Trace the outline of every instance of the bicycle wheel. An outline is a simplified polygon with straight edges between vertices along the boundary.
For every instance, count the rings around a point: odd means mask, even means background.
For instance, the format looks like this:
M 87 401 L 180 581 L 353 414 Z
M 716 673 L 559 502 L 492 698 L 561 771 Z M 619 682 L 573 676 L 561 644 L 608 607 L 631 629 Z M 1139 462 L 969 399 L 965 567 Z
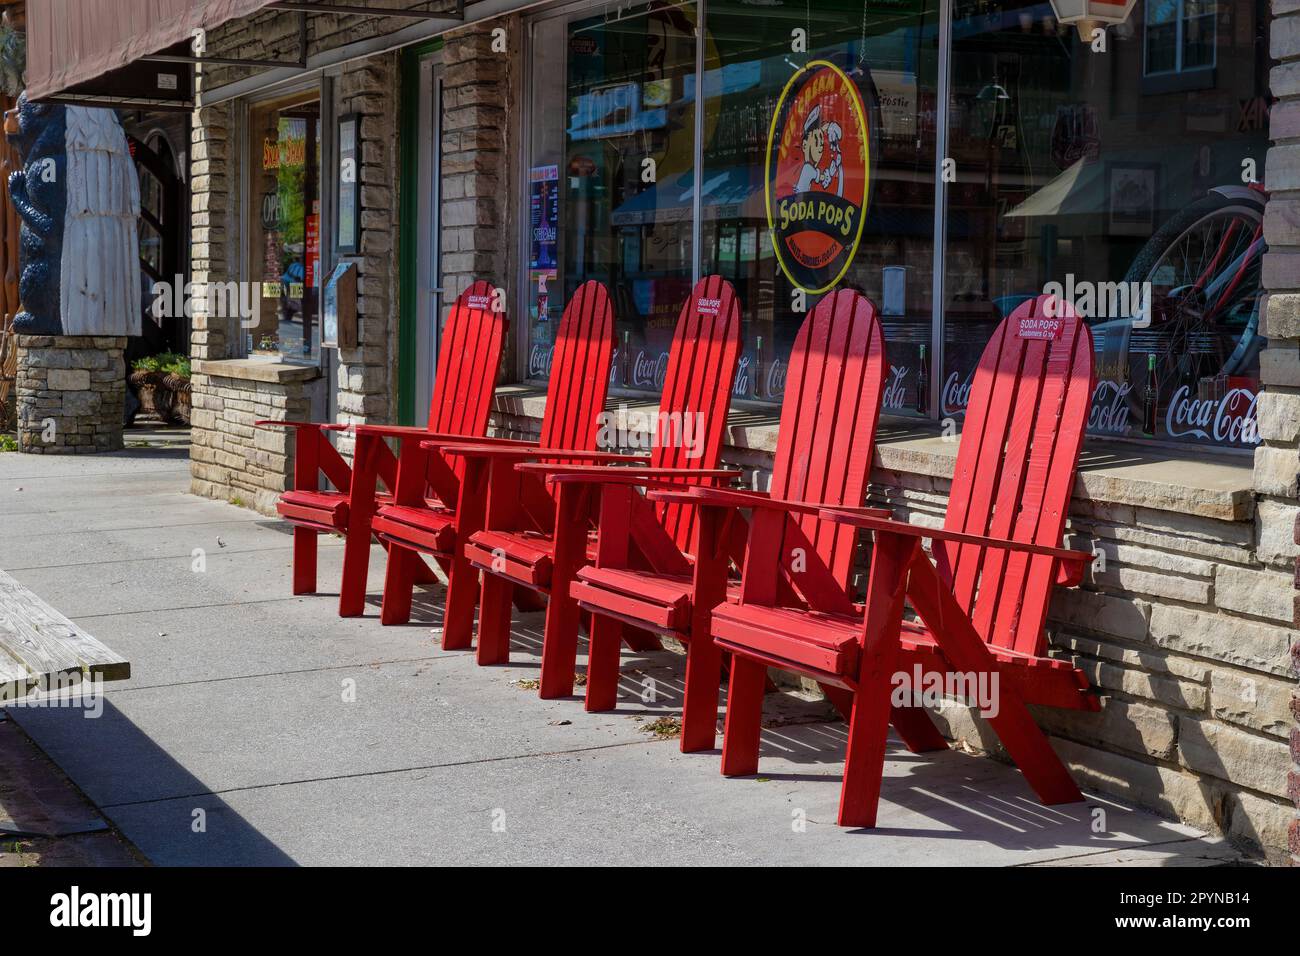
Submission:
M 1257 332 L 1262 254 L 1266 248 L 1260 232 L 1266 197 L 1251 191 L 1235 190 L 1233 195 L 1214 192 L 1182 209 L 1160 227 L 1135 258 L 1125 278 L 1125 283 L 1150 283 L 1150 326 L 1131 330 L 1126 352 L 1138 362 L 1131 364 L 1135 382 L 1144 381 L 1146 355 L 1155 354 L 1157 380 L 1172 390 L 1184 384 L 1195 394 L 1201 379 L 1245 374 L 1253 364 L 1263 343 Z M 1133 388 L 1127 397 L 1131 408 L 1140 414 L 1144 389 Z

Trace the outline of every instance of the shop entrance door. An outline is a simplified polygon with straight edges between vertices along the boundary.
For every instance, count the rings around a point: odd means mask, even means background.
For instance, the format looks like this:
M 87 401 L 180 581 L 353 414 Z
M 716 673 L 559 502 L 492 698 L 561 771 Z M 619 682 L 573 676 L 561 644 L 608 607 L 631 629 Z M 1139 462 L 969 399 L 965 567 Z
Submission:
M 420 60 L 418 144 L 419 150 L 417 190 L 419 199 L 417 226 L 415 323 L 416 328 L 415 392 L 414 413 L 416 425 L 426 426 L 439 345 L 442 308 L 440 256 L 440 227 L 442 131 L 442 75 L 437 53 L 430 53 Z

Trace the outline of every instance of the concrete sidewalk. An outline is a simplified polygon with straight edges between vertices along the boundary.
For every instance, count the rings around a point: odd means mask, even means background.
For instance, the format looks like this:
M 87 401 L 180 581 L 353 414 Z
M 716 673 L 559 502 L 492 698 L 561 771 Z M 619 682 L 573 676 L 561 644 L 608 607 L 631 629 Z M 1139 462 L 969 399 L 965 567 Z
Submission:
M 145 857 L 157 864 L 532 864 L 1205 865 L 1237 858 L 1222 842 L 1104 797 L 1056 809 L 1041 807 L 1014 768 L 959 752 L 914 757 L 897 744 L 890 750 L 879 829 L 847 832 L 834 825 L 845 731 L 818 703 L 769 699 L 777 725 L 764 730 L 762 777 L 727 781 L 718 774 L 718 753 L 686 755 L 650 730 L 658 718 L 679 713 L 682 659 L 670 652 L 624 656 L 624 697 L 617 714 L 586 714 L 578 700 L 542 701 L 526 685 L 537 677 L 541 616 L 517 616 L 513 665 L 479 669 L 469 652 L 442 653 L 430 626 L 438 623 L 441 593 L 417 594 L 417 625 L 381 628 L 374 605 L 365 619 L 339 619 L 334 596 L 291 597 L 288 526 L 237 507 L 189 496 L 185 448 L 154 446 L 91 459 L 0 454 L 0 567 L 132 662 L 132 680 L 107 686 L 103 715 L 92 721 L 73 708 L 9 709 L 8 714 Z M 321 587 L 337 588 L 342 541 L 323 538 Z M 639 701 L 643 677 L 654 676 L 661 692 L 655 705 Z M 372 596 L 383 581 L 378 548 L 371 566 Z M 1105 810 L 1105 833 L 1091 830 L 1097 808 Z

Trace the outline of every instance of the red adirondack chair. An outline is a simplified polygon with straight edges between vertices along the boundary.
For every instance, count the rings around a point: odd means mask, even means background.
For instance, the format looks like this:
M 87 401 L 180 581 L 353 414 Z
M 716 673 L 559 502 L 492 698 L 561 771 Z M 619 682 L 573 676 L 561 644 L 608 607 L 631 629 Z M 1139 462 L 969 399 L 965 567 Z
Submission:
M 800 328 L 792 350 L 769 492 L 700 488 L 688 492 L 651 492 L 652 501 L 706 504 L 700 522 L 700 536 L 692 559 L 661 532 L 646 545 L 629 537 L 631 488 L 614 486 L 603 487 L 596 563 L 580 570 L 572 591 L 580 606 L 596 615 L 591 631 L 585 708 L 606 711 L 615 707 L 618 682 L 619 635 L 603 622 L 618 621 L 675 636 L 688 644 L 681 748 L 685 753 L 715 746 L 721 652 L 710 637 L 710 611 L 728 596 L 729 554 L 739 553 L 734 537 L 743 522 L 738 509 L 753 509 L 750 544 L 757 554 L 748 564 L 782 555 L 789 578 L 781 577 L 782 595 L 792 606 L 804 606 L 802 595 L 851 613 L 847 594 L 855 535 L 817 517 L 819 504 L 858 506 L 864 500 L 887 367 L 882 334 L 874 305 L 857 292 L 842 290 L 822 299 Z M 748 577 L 751 590 L 758 586 L 757 572 Z M 772 564 L 772 585 L 778 579 Z
M 484 572 L 479 629 L 480 663 L 503 662 L 509 654 L 508 609 L 511 594 L 517 587 L 548 594 L 539 693 L 545 699 L 572 694 L 580 613 L 570 592 L 575 573 L 591 558 L 589 535 L 597 499 L 592 492 L 614 481 L 627 482 L 622 488 L 659 483 L 686 486 L 732 479 L 738 472 L 717 468 L 740 347 L 740 308 L 732 286 L 719 276 L 709 276 L 697 283 L 681 312 L 668 359 L 654 441 L 647 464 L 607 467 L 543 461 L 519 463 L 513 469 L 528 477 L 552 481 L 557 496 L 553 529 L 521 529 L 515 519 L 511 478 L 494 478 L 486 529 L 470 537 L 465 557 Z M 681 551 L 692 552 L 696 533 L 695 506 L 672 504 L 649 506 L 640 496 L 624 532 L 635 540 L 666 539 Z M 657 638 L 644 638 L 641 632 L 629 631 L 623 636 L 637 647 L 658 646 Z
M 614 342 L 614 315 L 609 295 L 601 283 L 589 280 L 575 291 L 557 328 L 547 402 L 539 441 L 476 441 L 473 445 L 442 438 L 421 442 L 400 458 L 395 501 L 379 508 L 372 528 L 389 547 L 381 619 L 384 624 L 404 623 L 410 616 L 413 587 L 423 553 L 441 560 L 449 577 L 443 633 L 444 649 L 469 647 L 478 588 L 478 574 L 465 557 L 465 541 L 485 524 L 490 482 L 514 475 L 511 462 L 541 457 L 549 461 L 636 461 L 635 457 L 597 452 L 598 420 L 606 399 Z M 511 500 L 520 515 L 548 530 L 554 519 L 554 501 L 540 481 L 514 483 Z M 451 462 L 459 476 L 459 493 L 450 506 L 427 503 L 425 485 L 433 480 L 430 464 Z
M 380 439 L 382 435 L 430 437 L 439 433 L 451 433 L 463 439 L 482 435 L 486 429 L 490 399 L 508 325 L 506 315 L 490 311 L 493 287 L 486 281 L 476 281 L 457 298 L 446 321 L 427 428 L 360 426 L 351 468 L 328 440 L 326 432 L 348 430 L 348 425 L 262 420 L 257 426 L 293 428 L 296 432 L 294 487 L 282 495 L 276 507 L 279 514 L 294 525 L 293 566 L 293 594 L 315 593 L 317 586 L 317 537 L 321 532 L 350 534 L 354 525 L 363 531 L 358 537 L 350 537 L 345 550 L 344 580 L 360 564 L 362 574 L 360 600 L 350 604 L 341 598 L 341 614 L 360 614 L 364 600 L 364 573 L 371 539 L 365 522 L 355 520 L 372 512 L 378 500 L 389 501 L 396 482 L 396 458 Z M 365 473 L 366 492 L 358 495 L 355 480 L 358 470 Z M 320 489 L 322 473 L 334 489 Z M 387 492 L 377 494 L 376 482 L 381 481 Z
M 1077 787 L 1026 709 L 1028 703 L 1089 710 L 1099 709 L 1083 674 L 1066 661 L 1047 657 L 1043 627 L 1052 583 L 1077 585 L 1093 555 L 1059 548 L 1093 388 L 1091 333 L 1069 306 L 1044 295 L 1021 305 L 996 331 L 975 372 L 944 528 L 937 531 L 894 521 L 865 509 L 824 509 L 820 517 L 837 523 L 839 533 L 863 528 L 875 534 L 864 615 L 810 601 L 812 610 L 780 603 L 773 585 L 778 556 L 751 546 L 739 604 L 718 606 L 711 619 L 716 643 L 733 653 L 722 764 L 725 775 L 752 774 L 757 768 L 763 686 L 768 665 L 804 674 L 853 694 L 839 821 L 844 826 L 875 826 L 894 682 L 913 674 L 964 675 L 995 690 L 997 713 L 987 719 L 1044 804 L 1082 800 Z M 934 563 L 919 546 L 922 537 L 934 540 Z M 917 611 L 919 621 L 903 621 L 904 599 Z

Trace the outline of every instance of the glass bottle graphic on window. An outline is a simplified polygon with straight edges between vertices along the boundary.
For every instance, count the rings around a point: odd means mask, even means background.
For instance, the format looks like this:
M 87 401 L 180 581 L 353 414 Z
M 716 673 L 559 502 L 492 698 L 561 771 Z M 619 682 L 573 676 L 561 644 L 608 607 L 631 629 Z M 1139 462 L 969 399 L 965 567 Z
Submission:
M 1143 434 L 1147 437 L 1154 437 L 1157 429 L 1157 390 L 1158 386 L 1155 369 L 1156 363 L 1156 355 L 1149 352 L 1147 378 L 1143 402 Z
M 927 345 L 921 344 L 919 351 L 919 359 L 917 383 L 916 390 L 915 409 L 918 414 L 924 416 L 929 416 L 929 366 L 927 354 Z

